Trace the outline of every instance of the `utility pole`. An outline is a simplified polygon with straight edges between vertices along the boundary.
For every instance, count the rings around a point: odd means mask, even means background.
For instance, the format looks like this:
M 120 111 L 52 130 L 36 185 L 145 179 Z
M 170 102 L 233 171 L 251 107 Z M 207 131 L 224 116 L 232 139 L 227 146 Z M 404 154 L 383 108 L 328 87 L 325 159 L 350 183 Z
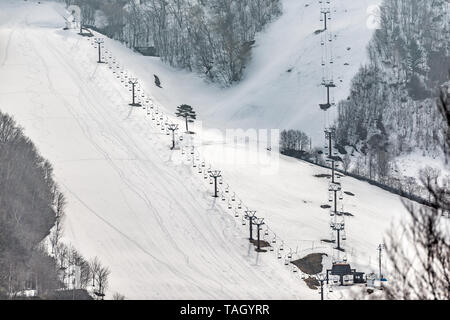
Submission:
M 140 107 L 141 105 L 140 103 L 136 103 L 135 98 L 135 86 L 137 85 L 138 81 L 138 79 L 136 78 L 130 78 L 128 83 L 132 85 L 132 103 L 129 105 L 132 106 Z
M 95 42 L 98 46 L 98 63 L 103 63 L 101 59 L 101 47 L 104 42 L 104 39 L 102 38 L 95 38 L 94 40 Z
M 221 171 L 215 170 L 210 172 L 210 177 L 214 179 L 214 196 L 212 197 L 218 198 L 217 180 L 217 179 L 221 177 Z
M 377 249 L 378 250 L 379 262 L 379 278 L 380 280 L 383 279 L 382 270 L 382 250 L 385 248 L 384 244 L 380 244 Z
M 255 224 L 257 227 L 257 250 L 258 252 L 262 252 L 260 245 L 260 234 L 261 226 L 264 225 L 264 218 L 256 218 L 255 220 Z
M 254 215 L 256 215 L 256 211 L 245 210 L 245 219 L 249 220 L 249 234 L 250 232 L 249 240 L 252 241 L 253 241 L 253 221 L 258 218 Z
M 172 131 L 172 146 L 171 150 L 175 149 L 175 131 L 178 130 L 178 124 L 169 124 L 167 128 L 168 128 L 168 130 Z

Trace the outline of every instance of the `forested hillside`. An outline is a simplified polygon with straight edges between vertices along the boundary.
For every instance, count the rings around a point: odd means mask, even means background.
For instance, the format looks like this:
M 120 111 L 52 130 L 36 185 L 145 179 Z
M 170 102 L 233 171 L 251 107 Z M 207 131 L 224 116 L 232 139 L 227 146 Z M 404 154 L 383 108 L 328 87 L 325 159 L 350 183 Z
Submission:
M 31 141 L 23 135 L 22 131 L 8 115 L 0 113 L 0 298 L 18 291 L 28 286 L 25 282 L 35 281 L 39 282 L 39 286 L 44 293 L 60 287 L 56 274 L 56 261 L 49 257 L 40 245 L 42 241 L 49 233 L 56 220 L 56 213 L 53 204 L 59 193 L 52 177 L 52 166 L 39 155 Z
M 110 37 L 126 43 L 130 48 L 145 47 L 154 47 L 155 53 L 172 66 L 183 68 L 201 73 L 211 80 L 227 85 L 240 80 L 247 61 L 248 61 L 256 33 L 275 17 L 281 14 L 281 4 L 280 0 L 144 0 L 121 0 L 117 1 L 97 0 L 64 0 L 67 5 L 77 4 L 81 9 L 81 18 L 83 25 L 93 26 Z
M 84 289 L 94 281 L 93 291 L 101 283 L 99 291 L 102 295 L 106 287 L 109 270 L 101 265 L 98 259 L 94 259 L 90 262 L 86 261 L 76 249 L 62 242 L 62 219 L 66 202 L 53 177 L 53 169 L 50 163 L 39 154 L 31 140 L 24 135 L 23 131 L 10 116 L 0 112 L 0 300 L 27 297 L 50 299 L 64 298 L 64 288 Z M 70 293 L 70 299 L 91 299 L 85 290 Z M 74 274 L 74 266 L 81 268 L 76 285 L 71 281 L 77 278 Z
M 384 0 L 381 9 L 381 28 L 376 31 L 368 47 L 370 62 L 362 67 L 353 80 L 350 95 L 346 101 L 341 101 L 338 106 L 338 116 L 336 132 L 338 144 L 354 157 L 345 156 L 353 161 L 353 168 L 362 174 L 379 181 L 391 179 L 396 169 L 395 157 L 419 150 L 422 155 L 434 158 L 442 157 L 442 151 L 439 147 L 443 144 L 442 121 L 435 106 L 440 86 L 448 80 L 450 65 L 450 17 L 449 2 L 445 0 Z

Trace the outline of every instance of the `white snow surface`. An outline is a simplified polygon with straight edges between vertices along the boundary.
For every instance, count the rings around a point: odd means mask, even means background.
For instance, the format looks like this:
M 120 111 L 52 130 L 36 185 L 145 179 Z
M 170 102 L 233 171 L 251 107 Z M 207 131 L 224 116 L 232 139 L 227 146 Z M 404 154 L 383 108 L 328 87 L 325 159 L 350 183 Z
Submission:
M 90 39 L 78 36 L 74 31 L 63 31 L 62 6 L 49 2 L 1 0 L 0 5 L 0 109 L 13 115 L 42 153 L 54 166 L 56 179 L 68 199 L 65 221 L 65 238 L 88 258 L 96 256 L 112 270 L 108 293 L 119 292 L 133 299 L 318 299 L 318 292 L 308 288 L 297 273 L 283 264 L 285 255 L 292 248 L 295 260 L 312 252 L 322 252 L 335 257 L 339 254 L 320 239 L 329 239 L 329 212 L 319 207 L 328 203 L 327 180 L 313 175 L 328 173 L 325 169 L 286 157 L 278 157 L 276 151 L 258 150 L 224 142 L 216 131 L 200 131 L 196 136 L 196 151 L 207 166 L 222 170 L 224 182 L 220 187 L 221 193 L 229 185 L 230 191 L 225 200 L 211 198 L 212 187 L 185 158 L 191 156 L 188 148 L 183 156 L 180 149 L 170 151 L 171 141 L 143 109 L 129 106 L 129 92 L 105 64 L 96 64 L 97 52 Z M 294 21 L 279 22 L 285 19 L 298 20 L 306 42 L 312 45 L 314 27 L 300 19 L 303 13 L 305 21 L 319 16 L 315 11 L 302 13 L 301 9 L 313 11 L 317 5 L 311 2 L 285 0 L 285 14 L 263 34 L 242 86 L 229 89 L 219 89 L 186 72 L 172 69 L 156 59 L 138 56 L 114 41 L 106 41 L 105 47 L 125 68 L 126 73 L 138 76 L 153 105 L 170 118 L 176 106 L 185 102 L 199 107 L 199 114 L 205 125 L 215 126 L 207 114 L 209 102 L 220 101 L 220 107 L 211 107 L 211 113 L 218 114 L 214 109 L 229 109 L 230 114 L 239 101 L 268 97 L 282 106 L 285 97 L 269 84 L 264 88 L 255 80 L 270 74 L 254 66 L 264 57 L 264 45 L 283 52 L 271 41 L 281 41 L 281 29 L 295 26 Z M 343 189 L 356 195 L 344 197 L 345 210 L 355 215 L 346 219 L 347 240 L 344 244 L 347 258 L 353 267 L 369 272 L 377 269 L 376 249 L 388 228 L 406 213 L 402 201 L 396 196 L 357 180 L 343 177 Z M 270 241 L 276 236 L 275 252 L 257 254 L 247 240 L 248 225 L 242 226 L 243 209 L 256 210 L 259 217 L 264 217 L 269 235 L 265 239 Z M 363 33 L 362 17 L 355 13 L 366 5 L 364 0 L 357 6 L 341 0 L 341 8 L 348 8 L 348 16 L 342 19 L 342 28 Z M 313 77 L 314 47 L 295 59 L 292 52 L 273 60 L 273 64 L 310 68 Z M 298 99 L 299 93 L 289 84 L 290 102 L 316 105 L 315 91 L 308 92 L 308 98 Z M 298 80 L 298 70 L 287 76 L 282 70 L 275 76 L 283 80 L 287 92 L 289 81 Z M 298 83 L 298 92 L 316 86 L 304 79 Z M 153 86 L 153 74 L 160 75 L 163 90 Z M 266 118 L 283 117 L 293 121 L 297 115 L 287 116 L 279 111 Z M 348 35 L 353 47 L 362 40 Z M 338 294 L 328 296 L 338 299 L 346 295 Z M 318 121 L 311 112 L 309 122 Z M 282 253 L 283 259 L 277 260 L 277 252 Z M 242 199 L 244 208 L 236 207 Z M 235 192 L 237 201 L 230 201 Z M 229 201 L 233 210 L 226 208 Z M 279 251 L 282 242 L 285 250 Z

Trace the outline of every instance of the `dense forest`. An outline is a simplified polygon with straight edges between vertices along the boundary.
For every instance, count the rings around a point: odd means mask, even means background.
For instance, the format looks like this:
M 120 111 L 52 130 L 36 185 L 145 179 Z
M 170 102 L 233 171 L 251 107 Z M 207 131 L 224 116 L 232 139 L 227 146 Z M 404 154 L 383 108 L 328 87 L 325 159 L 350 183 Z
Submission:
M 27 291 L 32 291 L 33 298 L 50 299 L 59 299 L 68 288 L 79 289 L 70 294 L 70 298 L 91 298 L 85 289 L 92 284 L 93 290 L 103 294 L 107 286 L 108 268 L 103 267 L 97 258 L 87 262 L 76 249 L 62 242 L 62 222 L 66 201 L 53 178 L 53 170 L 51 164 L 40 155 L 31 140 L 24 135 L 23 131 L 10 116 L 0 112 L 0 299 L 14 299 L 28 297 Z M 74 286 L 74 279 L 78 277 L 78 283 Z M 79 275 L 75 275 L 76 269 L 80 270 Z
M 281 0 L 139 0 L 119 0 L 115 1 L 99 0 L 63 0 L 68 5 L 78 5 L 81 9 L 81 20 L 83 25 L 92 26 L 109 37 L 126 43 L 130 48 L 153 47 L 162 60 L 175 67 L 183 68 L 203 74 L 208 79 L 225 85 L 229 85 L 242 78 L 244 68 L 249 58 L 256 33 L 262 30 L 265 25 L 281 14 Z
M 387 184 L 403 184 L 397 180 L 404 178 L 395 176 L 396 168 L 395 157 L 419 150 L 423 155 L 435 158 L 443 158 L 440 146 L 443 145 L 442 119 L 435 106 L 439 91 L 439 87 L 449 79 L 450 61 L 450 3 L 445 0 L 384 0 L 381 9 L 381 28 L 375 32 L 368 46 L 369 63 L 363 66 L 353 80 L 349 97 L 338 104 L 338 119 L 336 125 L 336 139 L 342 153 L 348 153 L 347 158 L 353 162 L 352 167 L 357 173 Z

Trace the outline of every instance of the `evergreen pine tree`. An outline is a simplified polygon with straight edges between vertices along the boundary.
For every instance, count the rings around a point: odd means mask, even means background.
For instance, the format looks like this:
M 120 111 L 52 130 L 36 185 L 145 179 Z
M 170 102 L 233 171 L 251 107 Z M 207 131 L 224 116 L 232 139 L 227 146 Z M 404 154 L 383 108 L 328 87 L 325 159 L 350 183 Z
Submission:
M 186 132 L 188 133 L 192 133 L 194 132 L 190 132 L 188 127 L 188 123 L 193 123 L 196 118 L 196 113 L 191 106 L 184 104 L 177 107 L 177 112 L 175 113 L 177 117 L 181 117 L 185 118 L 186 128 Z

